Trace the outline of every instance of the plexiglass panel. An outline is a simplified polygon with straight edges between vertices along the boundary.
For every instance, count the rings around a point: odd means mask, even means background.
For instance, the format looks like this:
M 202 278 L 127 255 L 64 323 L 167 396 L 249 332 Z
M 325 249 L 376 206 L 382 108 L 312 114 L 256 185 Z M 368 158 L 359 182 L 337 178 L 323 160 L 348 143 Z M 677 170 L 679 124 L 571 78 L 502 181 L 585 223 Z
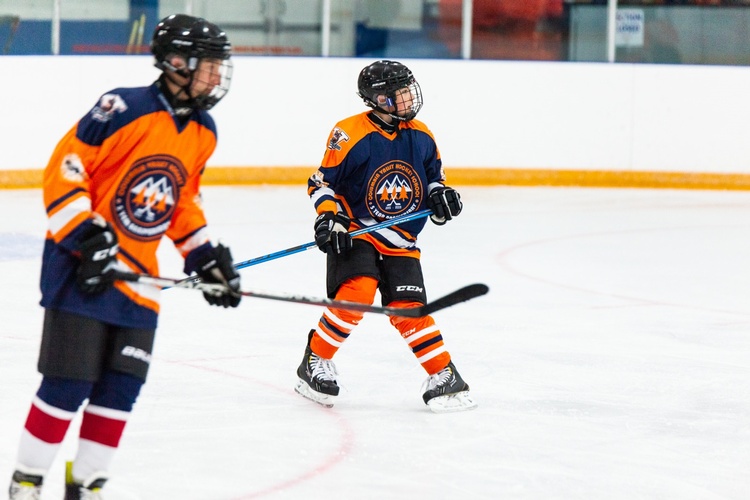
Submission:
M 0 47 L 6 55 L 41 54 L 148 54 L 148 44 L 157 21 L 171 13 L 185 13 L 204 17 L 225 29 L 238 55 L 303 56 L 353 56 L 371 58 L 464 58 L 496 60 L 606 61 L 608 52 L 608 0 L 473 0 L 469 30 L 464 28 L 468 4 L 461 0 L 51 0 L 0 0 Z M 648 63 L 750 65 L 750 0 L 620 0 L 616 14 L 615 57 L 617 62 Z

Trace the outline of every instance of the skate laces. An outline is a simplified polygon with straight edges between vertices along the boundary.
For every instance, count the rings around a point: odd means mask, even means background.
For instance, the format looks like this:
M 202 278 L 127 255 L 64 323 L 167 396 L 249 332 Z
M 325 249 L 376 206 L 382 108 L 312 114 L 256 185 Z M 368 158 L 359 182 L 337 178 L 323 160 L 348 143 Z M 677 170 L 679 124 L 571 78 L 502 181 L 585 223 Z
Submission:
M 318 355 L 311 353 L 309 361 L 309 365 L 311 372 L 311 378 L 327 381 L 336 381 L 337 372 L 335 365 L 332 360 L 319 357 Z
M 439 372 L 428 377 L 423 384 L 421 390 L 423 393 L 427 391 L 432 390 L 445 385 L 449 381 L 453 374 L 448 366 Z
M 11 483 L 9 490 L 9 498 L 12 500 L 39 500 L 41 497 L 42 476 L 25 473 L 17 469 L 12 476 Z
M 103 500 L 103 497 L 99 489 L 94 490 L 90 490 L 86 488 L 81 488 L 80 500 Z
M 22 483 L 15 483 L 11 485 L 10 492 L 10 499 L 15 500 L 39 500 L 41 497 L 41 487 Z

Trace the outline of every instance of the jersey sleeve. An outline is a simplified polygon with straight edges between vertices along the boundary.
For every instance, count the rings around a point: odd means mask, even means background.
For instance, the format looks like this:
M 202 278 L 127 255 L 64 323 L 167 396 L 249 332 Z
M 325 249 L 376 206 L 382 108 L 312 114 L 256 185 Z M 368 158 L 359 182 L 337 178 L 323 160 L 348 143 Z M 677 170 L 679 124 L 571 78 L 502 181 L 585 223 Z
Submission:
M 320 167 L 308 180 L 308 193 L 318 214 L 328 211 L 338 212 L 338 199 L 336 191 L 336 187 L 340 179 L 344 179 L 352 170 L 357 168 L 366 158 L 362 159 L 358 157 L 355 151 L 355 147 L 361 138 L 367 134 L 362 125 L 361 116 L 355 116 L 337 123 L 328 136 L 326 149 Z
M 43 197 L 48 219 L 48 236 L 68 250 L 74 250 L 73 233 L 86 221 L 93 216 L 89 172 L 97 153 L 96 148 L 85 144 L 76 137 L 76 127 L 73 127 L 58 144 L 44 172 L 43 181 Z
M 103 145 L 107 139 L 115 138 L 115 132 L 134 117 L 132 112 L 128 112 L 128 106 L 115 90 L 101 96 L 96 104 L 58 143 L 44 172 L 43 179 L 43 196 L 48 219 L 48 236 L 63 247 L 69 250 L 74 249 L 75 234 L 81 231 L 84 222 L 93 217 L 95 197 L 92 192 L 90 179 L 112 149 L 116 147 L 116 140 L 109 140 L 106 149 Z
M 202 208 L 201 197 L 199 187 L 201 174 L 197 173 L 189 178 L 182 192 L 169 228 L 166 233 L 182 256 L 184 257 L 194 249 L 206 243 L 210 240 L 206 226 L 207 222 Z
M 206 216 L 204 212 L 200 187 L 201 178 L 206 167 L 206 163 L 216 148 L 216 127 L 210 116 L 204 114 L 200 129 L 202 134 L 211 134 L 211 140 L 199 141 L 206 144 L 196 159 L 196 164 L 188 169 L 192 174 L 188 178 L 183 188 L 169 228 L 166 233 L 182 256 L 184 257 L 192 251 L 210 241 L 210 237 L 207 228 Z
M 426 136 L 424 141 L 420 141 L 424 144 L 423 158 L 425 173 L 428 182 L 427 189 L 428 194 L 434 189 L 445 185 L 446 178 L 441 159 L 440 153 L 432 133 L 424 123 L 417 120 L 413 120 L 411 125 Z

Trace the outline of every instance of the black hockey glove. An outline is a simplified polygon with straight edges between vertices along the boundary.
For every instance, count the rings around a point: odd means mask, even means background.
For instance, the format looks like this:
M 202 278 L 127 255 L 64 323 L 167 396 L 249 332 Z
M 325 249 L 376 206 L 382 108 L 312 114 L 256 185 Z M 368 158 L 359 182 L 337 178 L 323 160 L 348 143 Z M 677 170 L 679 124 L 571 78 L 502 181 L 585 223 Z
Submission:
M 99 294 L 111 287 L 114 282 L 114 278 L 116 262 L 116 256 L 119 250 L 117 237 L 111 225 L 102 219 L 92 219 L 91 223 L 78 238 L 78 248 L 81 260 L 77 270 L 77 284 L 84 293 L 91 294 Z
M 189 274 L 193 269 L 205 283 L 219 283 L 224 284 L 231 290 L 223 292 L 203 292 L 204 297 L 209 304 L 226 308 L 238 306 L 242 296 L 238 293 L 240 289 L 240 277 L 234 267 L 230 249 L 221 244 L 214 247 L 209 244 L 194 249 L 186 258 L 185 272 Z
M 347 215 L 341 212 L 335 213 L 328 211 L 319 215 L 315 220 L 314 226 L 315 232 L 315 242 L 321 251 L 326 252 L 329 248 L 336 254 L 343 254 L 349 251 L 352 246 L 352 239 L 348 231 L 351 221 Z
M 448 187 L 439 187 L 432 190 L 429 195 L 427 201 L 427 207 L 434 212 L 430 216 L 431 221 L 438 225 L 442 225 L 453 218 L 457 216 L 461 213 L 463 205 L 461 201 L 459 193 L 452 188 Z

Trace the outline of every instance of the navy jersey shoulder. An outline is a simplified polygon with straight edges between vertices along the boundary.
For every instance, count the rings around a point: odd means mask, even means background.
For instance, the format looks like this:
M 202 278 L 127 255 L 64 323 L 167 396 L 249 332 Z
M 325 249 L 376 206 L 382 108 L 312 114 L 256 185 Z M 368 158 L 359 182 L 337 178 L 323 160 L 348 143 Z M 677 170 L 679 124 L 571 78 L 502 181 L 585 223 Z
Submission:
M 195 110 L 191 116 L 191 120 L 204 127 L 211 131 L 217 137 L 217 131 L 214 119 L 206 110 Z
M 165 109 L 156 97 L 158 90 L 152 85 L 148 87 L 126 88 L 117 88 L 103 94 L 95 106 L 79 121 L 76 134 L 79 139 L 87 144 L 94 146 L 100 145 L 109 137 L 123 127 L 147 114 Z
M 398 133 L 391 136 L 386 136 L 374 129 L 365 134 L 355 142 L 342 162 L 340 176 L 346 176 L 353 172 L 362 172 L 362 167 L 366 166 L 370 170 L 392 162 L 404 162 L 414 169 L 416 173 L 424 178 L 428 186 L 443 179 L 442 164 L 436 143 L 430 131 L 421 123 L 415 124 L 409 122 L 400 124 Z

